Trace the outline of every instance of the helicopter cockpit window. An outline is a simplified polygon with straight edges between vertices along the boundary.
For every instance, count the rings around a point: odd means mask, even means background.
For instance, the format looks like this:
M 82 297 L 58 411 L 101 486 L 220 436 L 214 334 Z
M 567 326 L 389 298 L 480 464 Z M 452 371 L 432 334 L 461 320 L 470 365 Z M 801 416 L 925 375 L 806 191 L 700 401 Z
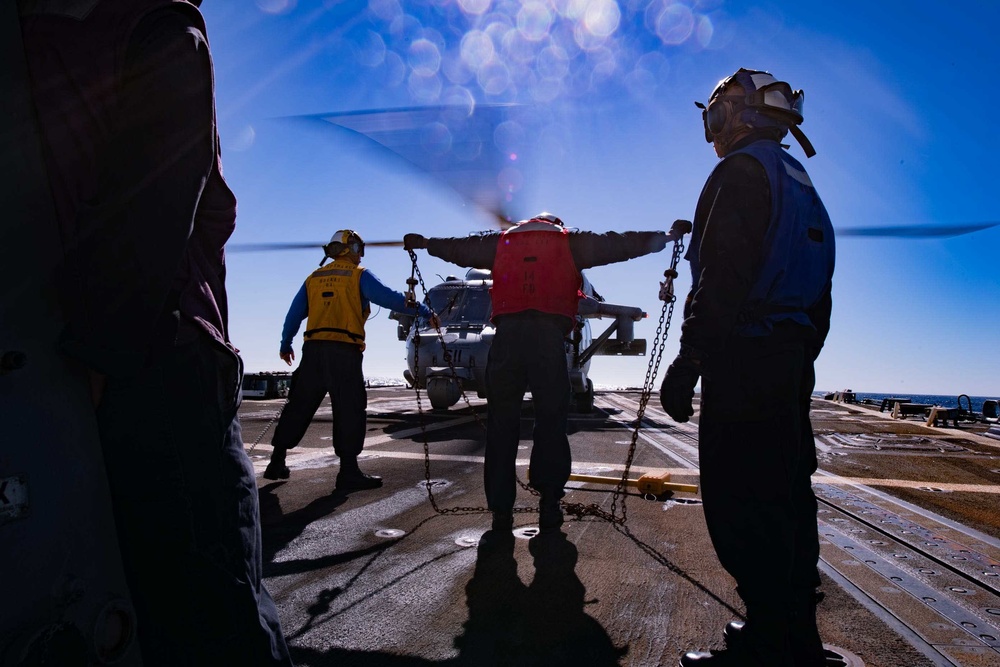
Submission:
M 488 289 L 482 288 L 456 287 L 432 289 L 428 295 L 430 306 L 438 315 L 442 325 L 455 325 L 463 323 L 484 324 L 488 322 L 491 309 L 491 302 Z
M 488 289 L 471 289 L 466 291 L 462 312 L 463 321 L 473 322 L 488 323 L 491 312 L 491 299 Z

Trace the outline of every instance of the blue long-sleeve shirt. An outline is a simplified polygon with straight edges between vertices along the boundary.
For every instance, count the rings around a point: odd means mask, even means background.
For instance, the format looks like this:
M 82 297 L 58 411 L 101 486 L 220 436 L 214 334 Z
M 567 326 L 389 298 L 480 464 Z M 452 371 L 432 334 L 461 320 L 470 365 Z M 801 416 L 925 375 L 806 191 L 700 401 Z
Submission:
M 405 295 L 384 285 L 369 269 L 363 269 L 360 279 L 360 291 L 363 308 L 367 309 L 373 303 L 384 308 L 403 313 L 414 314 L 414 309 L 406 307 L 406 299 Z M 282 354 L 292 352 L 292 340 L 297 333 L 302 322 L 308 315 L 308 298 L 305 282 L 293 299 L 285 319 L 282 331 L 280 350 Z M 429 317 L 434 314 L 427 305 L 420 303 L 417 310 L 420 317 Z

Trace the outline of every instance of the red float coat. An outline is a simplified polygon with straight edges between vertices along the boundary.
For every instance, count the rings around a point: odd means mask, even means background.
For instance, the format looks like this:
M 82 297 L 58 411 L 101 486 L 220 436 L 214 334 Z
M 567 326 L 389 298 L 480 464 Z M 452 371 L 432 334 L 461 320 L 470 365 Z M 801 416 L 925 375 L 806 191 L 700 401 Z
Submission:
M 491 292 L 494 322 L 498 316 L 532 310 L 563 316 L 572 319 L 576 316 L 581 293 L 582 279 L 570 249 L 569 231 L 557 225 L 537 220 L 532 220 L 515 226 L 501 233 L 493 266 L 493 285 Z

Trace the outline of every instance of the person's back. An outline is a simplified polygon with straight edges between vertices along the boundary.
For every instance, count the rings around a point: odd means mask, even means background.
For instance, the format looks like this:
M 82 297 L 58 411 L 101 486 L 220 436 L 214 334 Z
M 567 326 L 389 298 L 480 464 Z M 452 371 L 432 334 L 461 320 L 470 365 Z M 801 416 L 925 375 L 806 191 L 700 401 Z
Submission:
M 632 232 L 599 234 L 566 230 L 560 218 L 546 212 L 501 232 L 462 238 L 425 238 L 417 233 L 404 236 L 405 248 L 426 248 L 430 254 L 460 265 L 493 270 L 492 319 L 497 328 L 487 358 L 486 389 L 488 404 L 484 483 L 488 506 L 493 514 L 492 529 L 506 535 L 512 527 L 517 485 L 515 467 L 520 430 L 521 407 L 527 389 L 531 389 L 534 420 L 529 485 L 539 492 L 539 524 L 542 531 L 556 530 L 564 522 L 560 503 L 571 469 L 571 455 L 567 432 L 570 392 L 564 336 L 573 329 L 582 293 L 581 270 L 662 250 L 668 239 L 663 232 Z
M 492 269 L 493 285 L 491 289 L 492 320 L 499 324 L 505 316 L 533 311 L 563 318 L 565 330 L 569 332 L 577 312 L 582 278 L 575 265 L 569 240 L 570 232 L 554 220 L 536 218 L 516 225 L 504 231 L 500 236 Z
M 284 322 L 278 356 L 290 367 L 295 357 L 292 342 L 302 323 L 306 319 L 301 363 L 294 373 L 287 404 L 283 407 L 272 441 L 272 454 L 263 475 L 267 479 L 288 479 L 292 473 L 286 462 L 287 452 L 298 445 L 322 401 L 329 394 L 333 416 L 331 442 L 340 461 L 335 490 L 340 493 L 380 488 L 383 482 L 381 477 L 361 472 L 358 461 L 365 440 L 367 395 L 362 363 L 365 346 L 365 326 L 372 302 L 392 310 L 432 318 L 433 312 L 424 304 L 411 309 L 404 295 L 388 288 L 360 263 L 364 253 L 364 241 L 356 231 L 346 229 L 336 231 L 324 250 L 324 257 L 319 267 L 310 273 L 293 299 Z
M 371 310 L 362 304 L 360 283 L 363 267 L 345 257 L 338 257 L 331 263 L 313 271 L 305 282 L 308 305 L 308 319 L 303 336 L 310 341 L 335 341 L 356 345 L 364 350 L 365 324 Z

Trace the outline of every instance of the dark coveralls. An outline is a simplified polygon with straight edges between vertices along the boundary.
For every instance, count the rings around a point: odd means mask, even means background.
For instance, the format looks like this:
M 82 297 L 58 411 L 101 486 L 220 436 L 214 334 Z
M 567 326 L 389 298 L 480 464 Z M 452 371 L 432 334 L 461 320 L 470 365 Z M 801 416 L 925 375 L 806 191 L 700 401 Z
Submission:
M 496 512 L 510 511 L 514 504 L 517 488 L 515 466 L 520 430 L 521 407 L 525 391 L 530 388 L 535 416 L 533 435 L 534 445 L 530 456 L 531 486 L 544 495 L 561 498 L 571 470 L 571 454 L 567 434 L 567 422 L 571 395 L 566 358 L 565 340 L 575 323 L 567 317 L 531 310 L 495 317 L 496 332 L 488 356 L 486 374 L 488 410 L 484 481 L 489 510 Z M 666 246 L 666 235 L 661 232 L 594 233 L 577 231 L 569 234 L 570 250 L 577 270 L 623 261 L 661 250 Z M 429 254 L 461 266 L 493 270 L 500 232 L 471 237 L 426 239 Z
M 815 590 L 820 584 L 816 565 L 819 553 L 815 498 L 809 477 L 818 468 L 809 411 L 814 382 L 814 363 L 829 331 L 834 238 L 825 212 L 810 223 L 810 242 L 816 246 L 819 299 L 804 309 L 749 310 L 747 302 L 758 277 L 768 264 L 779 269 L 793 262 L 792 250 L 767 234 L 777 205 L 793 206 L 796 201 L 773 202 L 768 174 L 757 158 L 739 153 L 727 156 L 714 170 L 698 201 L 688 258 L 699 267 L 686 306 L 681 342 L 702 357 L 702 385 L 699 439 L 701 482 L 707 526 L 721 564 L 735 579 L 748 613 L 746 635 L 756 654 L 769 656 L 762 665 L 821 664 L 821 644 L 815 625 Z M 734 146 L 735 151 L 761 138 L 751 136 Z
M 235 226 L 235 198 L 222 178 L 217 144 L 212 67 L 203 19 L 191 4 L 161 0 L 85 0 L 24 11 L 22 24 L 33 90 L 64 252 L 59 284 L 67 324 L 60 341 L 64 352 L 91 370 L 96 385 L 106 381 L 97 415 L 124 568 L 138 622 L 139 639 L 144 665 L 292 665 L 273 602 L 263 585 L 258 500 L 254 471 L 244 451 L 237 415 L 243 366 L 228 338 L 224 246 Z

